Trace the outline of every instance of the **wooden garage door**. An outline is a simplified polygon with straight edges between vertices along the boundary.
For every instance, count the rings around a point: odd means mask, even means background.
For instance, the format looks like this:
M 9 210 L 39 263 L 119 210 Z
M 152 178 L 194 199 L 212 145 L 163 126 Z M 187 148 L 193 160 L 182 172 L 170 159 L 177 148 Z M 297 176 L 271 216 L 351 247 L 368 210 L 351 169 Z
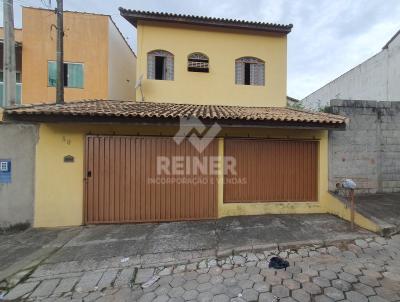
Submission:
M 86 223 L 116 223 L 168 221 L 208 219 L 217 217 L 217 182 L 214 176 L 202 176 L 202 183 L 187 183 L 194 178 L 189 175 L 179 176 L 157 175 L 157 157 L 161 156 L 165 158 L 180 157 L 196 157 L 201 158 L 217 155 L 217 143 L 212 141 L 201 154 L 185 139 L 179 146 L 171 138 L 151 137 L 90 136 L 86 137 L 86 188 L 85 192 L 86 206 Z M 185 171 L 186 163 L 183 168 Z
M 224 202 L 241 202 L 306 201 L 317 201 L 317 182 L 318 142 L 312 141 L 288 141 L 266 140 L 253 140 L 227 139 L 225 142 L 225 155 L 234 157 L 236 160 L 237 176 L 228 175 L 225 180 L 224 191 Z

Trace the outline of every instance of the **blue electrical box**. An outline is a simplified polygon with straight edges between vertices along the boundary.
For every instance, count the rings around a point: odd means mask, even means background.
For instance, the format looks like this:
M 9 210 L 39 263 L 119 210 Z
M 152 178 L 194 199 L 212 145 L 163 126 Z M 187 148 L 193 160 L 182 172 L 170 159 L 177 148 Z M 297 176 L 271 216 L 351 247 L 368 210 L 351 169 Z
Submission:
M 11 160 L 0 159 L 0 183 L 7 184 L 11 183 L 11 179 L 12 167 Z

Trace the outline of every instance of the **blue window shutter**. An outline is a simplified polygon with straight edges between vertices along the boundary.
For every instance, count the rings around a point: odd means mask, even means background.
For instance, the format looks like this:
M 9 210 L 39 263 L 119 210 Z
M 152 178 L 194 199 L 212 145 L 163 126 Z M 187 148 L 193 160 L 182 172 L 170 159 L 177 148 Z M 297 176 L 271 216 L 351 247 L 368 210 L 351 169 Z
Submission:
M 68 87 L 73 88 L 83 88 L 84 86 L 84 77 L 83 64 L 68 64 Z
M 52 87 L 56 87 L 57 77 L 57 67 L 56 62 L 52 61 L 48 61 L 48 86 Z
M 21 83 L 17 83 L 16 86 L 16 103 L 17 105 L 21 104 L 22 94 L 22 85 Z
M 4 83 L 2 82 L 0 82 L 0 107 L 3 107 L 4 105 Z

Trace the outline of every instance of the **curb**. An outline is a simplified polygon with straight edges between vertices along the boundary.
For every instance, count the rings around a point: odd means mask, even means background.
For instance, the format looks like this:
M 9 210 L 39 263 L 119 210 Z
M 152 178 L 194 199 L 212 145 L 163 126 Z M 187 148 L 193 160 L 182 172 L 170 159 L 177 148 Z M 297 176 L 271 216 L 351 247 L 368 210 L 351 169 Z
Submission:
M 217 259 L 230 256 L 238 255 L 245 252 L 254 252 L 252 253 L 267 251 L 277 250 L 281 252 L 290 249 L 296 250 L 303 247 L 325 247 L 331 245 L 340 245 L 349 243 L 353 242 L 358 239 L 362 239 L 366 238 L 371 237 L 371 234 L 366 234 L 355 237 L 338 239 L 317 240 L 311 239 L 312 240 L 297 241 L 260 245 L 246 246 L 230 249 L 217 250 L 216 255 Z

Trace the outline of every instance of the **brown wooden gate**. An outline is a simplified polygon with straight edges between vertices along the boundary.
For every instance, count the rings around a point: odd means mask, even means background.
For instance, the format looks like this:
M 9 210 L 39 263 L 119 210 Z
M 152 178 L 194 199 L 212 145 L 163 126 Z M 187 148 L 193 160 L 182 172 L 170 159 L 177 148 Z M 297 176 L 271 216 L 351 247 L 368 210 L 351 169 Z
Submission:
M 161 156 L 165 158 L 180 157 L 196 157 L 200 159 L 217 155 L 217 143 L 213 140 L 201 154 L 185 139 L 179 146 L 172 138 L 160 137 L 99 136 L 87 136 L 86 141 L 85 218 L 87 224 L 112 223 L 148 222 L 208 219 L 217 217 L 217 183 L 216 176 L 210 175 L 195 176 L 191 175 L 166 175 L 165 169 L 161 175 L 157 175 L 157 157 Z M 187 162 L 182 168 L 186 171 Z
M 317 181 L 318 175 L 318 142 L 314 141 L 288 141 L 249 139 L 227 139 L 225 142 L 225 156 L 233 156 L 236 160 L 236 176 L 230 175 L 225 179 L 224 192 L 224 202 L 252 202 L 313 201 L 317 201 L 318 191 Z

